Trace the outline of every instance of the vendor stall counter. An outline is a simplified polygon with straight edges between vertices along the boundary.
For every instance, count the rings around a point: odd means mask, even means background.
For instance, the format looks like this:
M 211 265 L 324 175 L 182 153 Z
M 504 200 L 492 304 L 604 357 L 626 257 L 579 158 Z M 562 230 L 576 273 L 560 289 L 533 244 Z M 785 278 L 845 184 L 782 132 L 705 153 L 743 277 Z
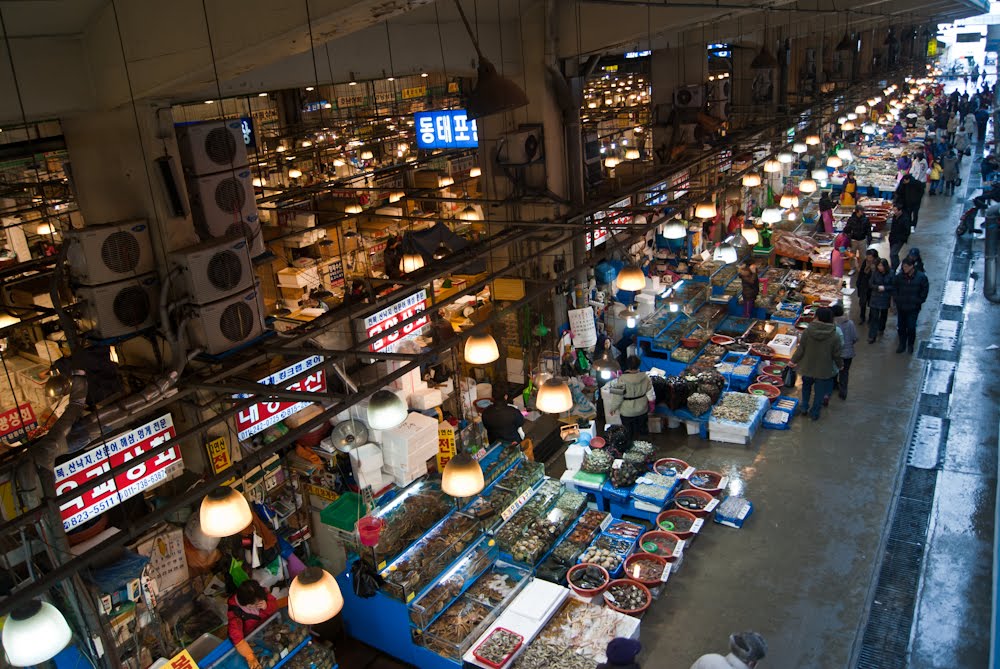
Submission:
M 285 611 L 278 611 L 244 639 L 250 646 L 263 669 L 334 669 L 338 667 L 332 650 L 314 643 L 306 626 L 300 625 L 289 619 Z M 197 663 L 203 669 L 248 669 L 248 663 L 236 650 L 231 641 L 227 640 L 220 644 L 210 653 Z

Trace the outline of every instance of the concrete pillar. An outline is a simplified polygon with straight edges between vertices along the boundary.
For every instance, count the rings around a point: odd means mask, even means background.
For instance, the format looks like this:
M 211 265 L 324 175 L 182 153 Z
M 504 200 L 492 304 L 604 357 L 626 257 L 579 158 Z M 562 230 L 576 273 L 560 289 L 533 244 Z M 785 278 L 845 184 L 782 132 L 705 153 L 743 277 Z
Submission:
M 653 130 L 654 159 L 657 164 L 662 164 L 668 157 L 667 148 L 680 137 L 684 128 L 695 122 L 697 112 L 705 109 L 694 107 L 684 108 L 674 107 L 674 92 L 683 87 L 691 86 L 695 96 L 699 94 L 695 89 L 700 86 L 702 101 L 706 96 L 705 83 L 707 79 L 707 55 L 705 43 L 700 43 L 654 50 L 651 57 L 651 100 L 656 121 Z

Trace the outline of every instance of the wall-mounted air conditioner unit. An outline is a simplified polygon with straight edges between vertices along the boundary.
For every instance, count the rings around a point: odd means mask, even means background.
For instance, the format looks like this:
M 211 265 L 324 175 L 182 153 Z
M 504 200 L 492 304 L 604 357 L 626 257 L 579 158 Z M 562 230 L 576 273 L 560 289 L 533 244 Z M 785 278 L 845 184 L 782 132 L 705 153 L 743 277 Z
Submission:
M 153 270 L 155 265 L 151 242 L 149 225 L 143 219 L 103 225 L 97 225 L 65 232 L 65 239 L 70 275 L 75 283 L 86 285 L 98 285 L 144 274 Z
M 728 78 L 714 81 L 709 83 L 709 103 L 724 101 L 729 101 L 731 98 L 732 80 Z
M 259 288 L 256 284 L 249 289 L 215 302 L 194 307 L 189 325 L 189 334 L 192 347 L 201 348 L 210 355 L 218 355 L 248 343 L 263 334 L 263 307 Z
M 674 92 L 673 96 L 674 106 L 680 109 L 699 109 L 703 107 L 705 102 L 705 91 L 703 85 L 690 85 L 678 87 Z
M 159 278 L 154 272 L 137 277 L 96 286 L 80 286 L 75 291 L 83 306 L 82 325 L 94 336 L 100 339 L 115 338 L 137 333 L 156 324 L 158 315 L 160 287 Z
M 497 162 L 503 165 L 512 166 L 522 166 L 544 161 L 544 146 L 542 126 L 525 126 L 515 131 L 504 134 L 499 141 L 498 145 Z
M 181 159 L 186 175 L 200 175 L 216 173 L 246 166 L 248 160 L 241 119 L 227 120 L 176 126 L 176 132 Z
M 204 239 L 213 239 L 234 235 L 242 235 L 250 246 L 251 257 L 255 257 L 265 252 L 255 200 L 251 173 L 248 168 L 204 176 L 189 180 L 188 189 L 191 201 L 192 216 L 199 234 Z
M 203 242 L 171 253 L 170 257 L 171 265 L 178 270 L 176 283 L 192 303 L 202 305 L 222 299 L 236 292 L 245 290 L 253 286 L 254 277 L 248 244 L 242 236 L 237 235 Z

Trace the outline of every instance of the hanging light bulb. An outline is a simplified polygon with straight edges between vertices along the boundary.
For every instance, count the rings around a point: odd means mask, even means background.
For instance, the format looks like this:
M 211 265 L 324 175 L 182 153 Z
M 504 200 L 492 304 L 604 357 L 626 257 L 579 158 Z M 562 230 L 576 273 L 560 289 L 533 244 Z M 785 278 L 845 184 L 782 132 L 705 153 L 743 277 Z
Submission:
M 535 403 L 535 407 L 539 412 L 551 414 L 559 414 L 572 410 L 573 402 L 571 391 L 565 380 L 558 377 L 552 377 L 544 381 L 539 387 Z
M 828 167 L 835 168 L 840 168 L 843 164 L 842 160 L 838 155 L 828 156 L 826 163 Z
M 334 167 L 342 167 L 346 165 L 346 163 L 343 159 L 337 158 L 332 161 L 334 162 L 333 163 Z
M 422 254 L 410 251 L 412 252 L 404 253 L 400 261 L 400 269 L 405 275 L 416 271 L 424 267 L 424 260 Z
M 795 142 L 793 145 L 792 150 L 794 153 L 801 154 L 808 152 L 808 146 L 803 142 Z
M 767 160 L 764 164 L 763 171 L 767 173 L 776 173 L 781 171 L 782 169 L 781 163 L 776 160 Z
M 297 575 L 290 585 L 288 593 L 288 615 L 294 621 L 303 625 L 315 625 L 330 620 L 342 610 L 344 602 L 340 588 L 333 576 L 319 567 L 308 567 Z
M 647 281 L 646 277 L 640 268 L 634 265 L 627 265 L 621 270 L 616 278 L 616 284 L 618 289 L 623 291 L 638 292 L 645 288 Z
M 826 169 L 820 168 L 812 170 L 811 175 L 814 180 L 821 182 L 825 182 L 829 178 L 829 174 Z
M 640 157 L 640 153 L 638 149 L 634 148 L 628 148 L 625 153 L 625 160 L 638 160 Z
M 683 222 L 677 219 L 673 219 L 664 225 L 662 234 L 664 238 L 671 240 L 684 239 L 687 234 L 687 227 Z
M 601 355 L 593 364 L 593 369 L 601 380 L 611 380 L 621 369 L 620 364 L 611 356 L 610 349 L 611 343 L 610 338 L 605 338 L 604 349 Z
M 848 121 L 853 121 L 857 120 L 858 116 L 855 112 L 851 112 L 846 115 Z
M 454 179 L 449 176 L 444 176 L 439 178 L 438 183 L 440 188 L 445 188 L 450 186 L 454 184 Z
M 754 246 L 759 242 L 760 238 L 759 234 L 755 226 L 749 221 L 745 221 L 741 230 L 741 234 L 742 236 L 750 246 Z
M 406 403 L 396 394 L 386 389 L 380 389 L 373 394 L 369 400 L 366 414 L 369 427 L 375 430 L 385 430 L 394 428 L 403 423 L 406 419 L 408 411 Z
M 481 221 L 482 219 L 477 209 L 470 204 L 468 204 L 458 213 L 457 218 L 462 221 L 473 222 Z
M 479 494 L 485 487 L 484 475 L 481 466 L 467 451 L 461 450 L 456 456 L 448 461 L 442 473 L 441 490 L 447 495 L 457 498 L 466 498 Z
M 863 125 L 861 129 L 864 134 L 868 135 L 872 135 L 876 134 L 877 128 L 875 124 L 871 123 L 867 123 Z
M 817 188 L 817 182 L 811 178 L 807 178 L 802 180 L 799 184 L 799 188 L 800 192 L 808 194 L 816 192 Z
M 761 220 L 766 224 L 774 224 L 780 222 L 782 217 L 782 212 L 780 208 L 770 207 L 763 210 L 761 214 Z
M 345 213 L 350 214 L 360 214 L 363 212 L 363 208 L 357 204 L 352 204 L 345 207 Z
M 499 359 L 498 343 L 489 333 L 484 334 L 472 335 L 466 340 L 464 351 L 464 357 L 466 362 L 473 365 L 483 365 L 492 363 Z
M 837 150 L 837 155 L 841 160 L 845 162 L 849 162 L 853 160 L 853 155 L 849 148 L 842 148 Z
M 717 210 L 714 201 L 710 198 L 697 203 L 695 210 L 695 216 L 699 218 L 706 219 L 716 218 Z
M 858 115 L 866 114 L 868 110 L 868 109 L 865 105 L 861 104 L 860 104 L 858 105 L 857 105 L 854 111 Z
M 203 498 L 200 507 L 199 517 L 201 530 L 206 536 L 220 538 L 236 535 L 250 525 L 253 519 L 250 507 L 245 497 L 237 491 L 227 486 L 219 486 Z
M 475 167 L 471 168 L 469 176 L 472 178 L 480 177 L 482 173 L 481 168 L 477 166 L 478 167 Z
M 809 146 L 815 146 L 821 143 L 821 139 L 819 135 L 813 134 L 809 134 L 805 139 L 805 143 Z
M 776 157 L 778 162 L 784 164 L 791 164 L 794 160 L 794 155 L 789 152 L 779 152 Z
M 37 234 L 45 236 L 53 234 L 54 228 L 51 224 L 47 222 L 43 222 L 37 226 L 36 230 Z
M 405 193 L 402 191 L 395 191 L 390 193 L 388 199 L 389 203 L 395 203 L 405 198 Z
M 728 242 L 724 242 L 717 246 L 713 255 L 713 260 L 729 264 L 737 262 L 738 258 L 737 252 L 734 246 Z
M 452 254 L 452 250 L 446 243 L 442 241 L 438 246 L 431 257 L 435 260 L 442 260 Z
M 616 167 L 620 164 L 620 160 L 613 156 L 611 156 L 605 159 L 604 164 L 606 168 L 612 169 Z
M 761 175 L 757 173 L 747 173 L 742 178 L 742 185 L 745 187 L 756 187 L 760 186 L 762 182 Z
M 13 608 L 6 620 L 2 632 L 2 640 L 3 650 L 10 664 L 16 667 L 30 667 L 44 663 L 53 658 L 68 646 L 72 638 L 72 631 L 60 611 L 50 603 L 31 600 Z
M 849 132 L 855 130 L 856 126 L 852 120 L 847 120 L 841 127 L 842 131 Z
M 297 179 L 302 177 L 302 173 L 299 169 L 291 168 L 288 173 L 289 178 L 293 179 Z
M 789 208 L 797 207 L 799 203 L 798 198 L 794 193 L 783 193 L 780 198 L 779 202 L 779 206 L 786 209 Z
M 847 122 L 848 119 L 847 116 L 842 115 L 837 118 L 837 123 L 838 125 L 842 125 Z
M 620 317 L 626 321 L 626 328 L 635 328 L 638 324 L 640 316 L 639 312 L 635 304 L 632 304 L 620 312 Z

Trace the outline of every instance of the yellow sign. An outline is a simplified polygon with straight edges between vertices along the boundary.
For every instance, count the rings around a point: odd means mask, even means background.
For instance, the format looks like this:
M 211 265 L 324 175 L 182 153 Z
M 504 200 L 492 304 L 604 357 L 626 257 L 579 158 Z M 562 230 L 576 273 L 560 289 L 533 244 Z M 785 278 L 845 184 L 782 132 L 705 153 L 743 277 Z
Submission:
M 447 92 L 450 93 L 457 93 L 459 90 L 458 83 L 456 82 L 450 82 L 448 83 Z
M 17 507 L 14 496 L 12 484 L 8 477 L 4 480 L 0 482 L 0 516 L 5 520 L 12 520 L 17 514 Z
M 307 494 L 310 494 L 327 501 L 332 502 L 338 499 L 339 495 L 335 492 L 326 488 L 307 483 L 302 487 Z
M 439 436 L 439 451 L 437 457 L 438 470 L 443 472 L 445 465 L 456 455 L 456 439 L 455 428 L 445 421 L 439 424 L 438 438 Z
M 165 669 L 198 669 L 198 666 L 188 651 L 189 650 L 184 650 L 172 658 L 165 665 Z
M 230 453 L 225 437 L 219 437 L 209 442 L 206 446 L 209 458 L 213 468 L 214 473 L 218 474 L 233 465 Z
M 933 57 L 937 56 L 938 52 L 938 41 L 933 37 L 928 40 L 927 49 L 927 57 Z
M 426 86 L 420 86 L 418 87 L 406 88 L 401 90 L 401 96 L 404 100 L 417 98 L 426 96 L 427 92 Z

